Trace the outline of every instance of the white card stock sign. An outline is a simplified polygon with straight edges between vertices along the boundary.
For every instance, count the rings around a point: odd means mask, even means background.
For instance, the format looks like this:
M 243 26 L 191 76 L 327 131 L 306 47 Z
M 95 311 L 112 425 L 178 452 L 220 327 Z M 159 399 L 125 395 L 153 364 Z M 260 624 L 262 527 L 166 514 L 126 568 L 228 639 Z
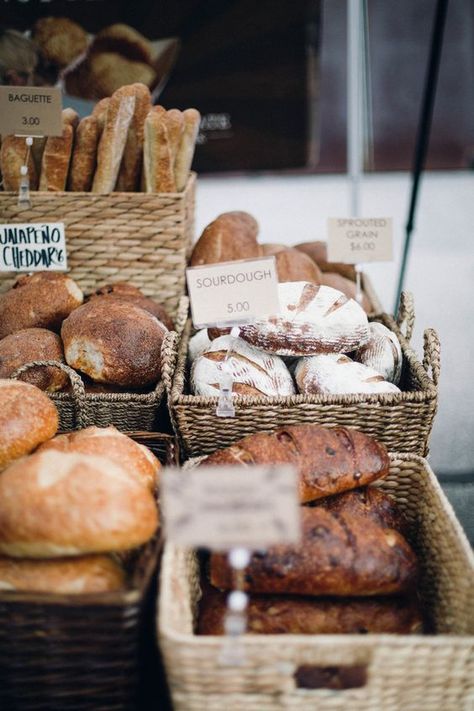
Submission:
M 296 468 L 288 465 L 259 465 L 246 467 L 219 466 L 188 469 L 165 469 L 160 490 L 166 538 L 177 545 L 208 548 L 212 550 L 226 550 L 237 547 L 242 547 L 255 550 L 281 543 L 297 543 L 301 534 L 300 510 L 298 499 L 298 477 Z
M 64 223 L 28 223 L 26 224 L 0 224 L 0 272 L 67 271 L 67 256 Z
M 229 326 L 249 323 L 259 317 L 264 317 L 279 313 L 278 284 L 275 262 L 275 258 L 271 256 L 249 260 L 242 260 L 186 269 L 187 282 L 191 305 L 193 323 L 196 328 L 203 328 L 207 326 Z
M 22 86 L 18 87 L 9 86 L 0 88 L 0 134 L 5 135 L 34 136 L 62 136 L 62 96 L 60 88 L 26 87 Z
M 391 261 L 393 257 L 393 239 L 392 218 L 328 218 L 328 261 L 354 264 L 377 261 Z

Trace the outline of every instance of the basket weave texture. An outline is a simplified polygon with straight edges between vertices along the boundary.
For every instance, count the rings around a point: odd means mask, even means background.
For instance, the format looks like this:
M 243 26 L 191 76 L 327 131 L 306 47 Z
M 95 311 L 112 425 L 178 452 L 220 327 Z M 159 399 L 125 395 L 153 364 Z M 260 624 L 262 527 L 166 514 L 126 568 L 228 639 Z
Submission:
M 303 395 L 266 397 L 240 396 L 234 398 L 235 418 L 221 418 L 216 415 L 217 397 L 206 397 L 189 394 L 187 351 L 193 323 L 189 320 L 185 328 L 176 359 L 176 369 L 173 380 L 165 379 L 172 422 L 183 452 L 187 457 L 214 452 L 217 441 L 220 447 L 224 447 L 249 434 L 259 431 L 270 431 L 279 426 L 314 423 L 326 426 L 349 426 L 359 429 L 385 443 L 390 450 L 412 452 L 425 457 L 428 452 L 428 443 L 437 407 L 437 386 L 440 369 L 440 346 L 436 331 L 428 328 L 424 334 L 424 359 L 422 365 L 410 344 L 414 321 L 414 310 L 411 295 L 404 294 L 397 321 L 386 313 L 372 317 L 396 333 L 400 341 L 404 358 L 400 393 L 369 395 Z M 177 348 L 177 340 L 167 342 L 167 347 Z
M 193 635 L 200 595 L 199 564 L 195 553 L 168 544 L 163 555 L 158 620 L 159 641 L 176 711 L 220 711 L 224 708 L 248 711 L 272 711 L 276 709 L 334 711 L 469 711 L 474 703 L 474 555 L 451 508 L 426 460 L 411 454 L 393 454 L 391 458 L 390 474 L 379 486 L 394 497 L 410 524 L 410 539 L 419 556 L 422 569 L 420 592 L 424 609 L 434 625 L 435 635 L 247 635 L 243 639 L 244 662 L 240 667 L 226 667 L 218 664 L 223 637 Z M 361 667 L 367 674 L 366 683 L 359 688 L 339 690 L 299 688 L 295 676 L 299 668 L 304 666 L 327 667 Z
M 162 540 L 157 536 L 139 551 L 132 567 L 129 590 L 113 593 L 68 595 L 27 593 L 0 591 L 0 708 L 5 711 L 123 711 L 136 708 L 140 672 L 139 661 L 145 652 L 151 653 L 147 646 L 145 623 L 149 627 L 153 577 L 157 567 Z M 174 465 L 178 461 L 174 438 L 164 433 L 129 433 L 136 441 L 149 447 L 163 464 Z
M 194 236 L 194 221 L 196 176 L 192 172 L 184 192 L 167 194 L 127 193 L 112 193 L 107 195 L 88 193 L 61 192 L 55 193 L 35 192 L 31 193 L 31 207 L 18 206 L 18 194 L 10 192 L 0 193 L 0 223 L 27 223 L 64 222 L 65 227 L 69 274 L 87 294 L 107 282 L 128 281 L 141 289 L 147 296 L 156 297 L 173 315 L 177 309 L 180 296 L 185 293 L 185 269 Z M 0 276 L 0 293 L 10 288 L 18 274 L 3 272 Z

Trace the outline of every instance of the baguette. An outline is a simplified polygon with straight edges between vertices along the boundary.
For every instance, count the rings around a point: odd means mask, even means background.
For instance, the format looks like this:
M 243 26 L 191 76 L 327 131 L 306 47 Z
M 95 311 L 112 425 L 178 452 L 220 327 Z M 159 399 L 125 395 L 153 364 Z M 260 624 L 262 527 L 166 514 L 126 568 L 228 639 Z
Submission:
M 75 128 L 78 118 L 77 113 L 71 109 L 65 109 L 62 113 L 62 123 L 63 127 L 62 136 L 57 137 L 51 136 L 47 138 L 42 158 L 39 190 L 44 191 L 64 191 L 66 187 L 74 139 Z
M 107 109 L 111 98 L 107 97 L 97 102 L 91 115 L 99 122 L 99 126 L 101 134 L 104 128 L 107 114 Z
M 385 528 L 364 516 L 331 512 L 319 507 L 302 507 L 302 541 L 295 545 L 278 545 L 270 547 L 266 553 L 254 553 L 245 571 L 244 589 L 252 593 L 288 594 L 318 596 L 358 596 L 387 595 L 405 593 L 413 589 L 417 576 L 417 562 L 415 554 L 403 536 L 396 531 Z M 211 555 L 211 584 L 223 590 L 233 589 L 233 573 L 224 553 Z
M 97 161 L 97 167 L 94 178 L 91 192 L 108 194 L 114 190 L 127 139 L 128 130 L 134 114 L 136 99 L 134 89 L 130 86 L 123 86 L 112 95 L 108 104 L 106 117 L 98 148 Z
M 176 186 L 173 171 L 170 141 L 164 115 L 160 115 L 157 111 L 150 111 L 146 117 L 145 126 L 144 155 L 145 189 L 147 193 L 162 192 L 176 192 Z
M 168 132 L 173 169 L 175 165 L 178 151 L 184 131 L 184 114 L 177 109 L 172 109 L 167 111 L 164 118 Z
M 77 128 L 67 187 L 69 191 L 85 192 L 90 191 L 96 166 L 97 150 L 100 134 L 100 129 L 98 120 L 92 115 L 82 119 Z
M 199 466 L 271 464 L 293 464 L 299 471 L 299 495 L 301 503 L 306 503 L 365 485 L 385 476 L 389 470 L 389 459 L 385 446 L 355 429 L 339 428 L 328 429 L 318 425 L 300 425 L 280 428 L 272 433 L 257 433 L 246 437 L 227 448 L 214 453 L 203 460 Z
M 62 121 L 63 125 L 67 124 L 71 125 L 75 130 L 79 123 L 79 115 L 73 108 L 67 108 L 62 110 Z
M 3 136 L 0 153 L 1 172 L 3 177 L 3 187 L 5 191 L 19 191 L 21 175 L 20 170 L 24 163 L 27 153 L 27 148 L 24 137 L 11 136 Z M 28 161 L 28 169 L 30 186 L 30 190 L 38 190 L 38 175 L 31 150 L 30 150 Z
M 183 111 L 184 121 L 184 130 L 178 150 L 174 168 L 176 187 L 178 192 L 183 191 L 186 185 L 191 167 L 201 118 L 199 111 L 193 108 Z
M 138 187 L 142 170 L 143 156 L 144 130 L 144 125 L 146 117 L 151 108 L 151 98 L 149 88 L 143 84 L 138 83 L 131 85 L 135 93 L 136 100 L 134 114 L 128 130 L 127 140 L 118 176 L 116 189 L 119 191 L 136 191 Z

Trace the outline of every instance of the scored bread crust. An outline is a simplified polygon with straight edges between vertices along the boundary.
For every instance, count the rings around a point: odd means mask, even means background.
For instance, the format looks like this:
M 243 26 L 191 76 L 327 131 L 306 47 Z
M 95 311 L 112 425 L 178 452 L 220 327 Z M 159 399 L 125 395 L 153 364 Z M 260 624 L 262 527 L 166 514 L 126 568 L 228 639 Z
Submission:
M 76 133 L 68 181 L 68 190 L 78 192 L 86 192 L 90 191 L 96 167 L 97 155 L 97 149 L 101 131 L 99 123 L 95 117 L 91 115 L 84 118 L 80 121 Z
M 309 394 L 356 394 L 399 393 L 399 388 L 393 384 L 385 380 L 379 372 L 369 366 L 353 361 L 345 355 L 330 353 L 301 358 L 298 362 L 295 371 L 295 379 L 300 393 Z
M 370 334 L 368 342 L 355 352 L 354 357 L 356 361 L 372 368 L 379 373 L 388 381 L 397 385 L 400 383 L 403 361 L 403 356 L 401 346 L 396 334 L 382 324 L 377 322 L 372 322 L 369 326 L 370 330 Z
M 324 272 L 321 276 L 321 284 L 334 288 L 342 292 L 349 298 L 356 299 L 357 289 L 355 282 L 336 272 Z M 370 301 L 364 291 L 362 291 L 362 301 L 361 303 L 362 307 L 366 313 L 370 313 L 372 309 Z
M 181 192 L 185 189 L 194 156 L 195 147 L 200 125 L 201 116 L 198 110 L 194 108 L 190 108 L 183 111 L 184 127 L 180 142 L 178 147 L 174 167 L 174 171 L 177 192 Z
M 111 300 L 126 302 L 137 306 L 150 313 L 165 325 L 168 330 L 174 330 L 174 323 L 163 305 L 146 296 L 138 289 L 133 293 L 127 290 L 122 290 L 119 285 L 106 285 L 89 296 L 88 301 L 99 299 L 105 299 L 105 304 Z

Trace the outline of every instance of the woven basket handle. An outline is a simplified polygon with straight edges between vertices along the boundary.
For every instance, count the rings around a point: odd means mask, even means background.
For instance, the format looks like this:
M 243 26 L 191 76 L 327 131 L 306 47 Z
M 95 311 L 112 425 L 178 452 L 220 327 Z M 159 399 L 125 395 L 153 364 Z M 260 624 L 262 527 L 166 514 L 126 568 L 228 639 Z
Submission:
M 164 383 L 168 397 L 170 397 L 178 350 L 179 337 L 178 333 L 174 331 L 170 331 L 164 337 L 161 350 L 162 370 L 162 379 Z
M 437 333 L 433 328 L 429 328 L 424 331 L 424 352 L 423 365 L 428 374 L 431 368 L 432 379 L 435 386 L 438 385 L 440 374 L 440 341 Z
M 413 333 L 415 319 L 414 300 L 412 292 L 401 292 L 399 308 L 397 318 L 397 323 L 402 334 L 409 343 Z
M 12 373 L 10 377 L 13 379 L 18 379 L 20 375 L 34 367 L 57 367 L 68 375 L 72 389 L 72 395 L 76 412 L 76 421 L 79 428 L 86 427 L 88 420 L 86 410 L 86 396 L 84 384 L 78 373 L 67 365 L 58 361 L 50 360 L 38 360 L 27 363 L 21 366 Z

